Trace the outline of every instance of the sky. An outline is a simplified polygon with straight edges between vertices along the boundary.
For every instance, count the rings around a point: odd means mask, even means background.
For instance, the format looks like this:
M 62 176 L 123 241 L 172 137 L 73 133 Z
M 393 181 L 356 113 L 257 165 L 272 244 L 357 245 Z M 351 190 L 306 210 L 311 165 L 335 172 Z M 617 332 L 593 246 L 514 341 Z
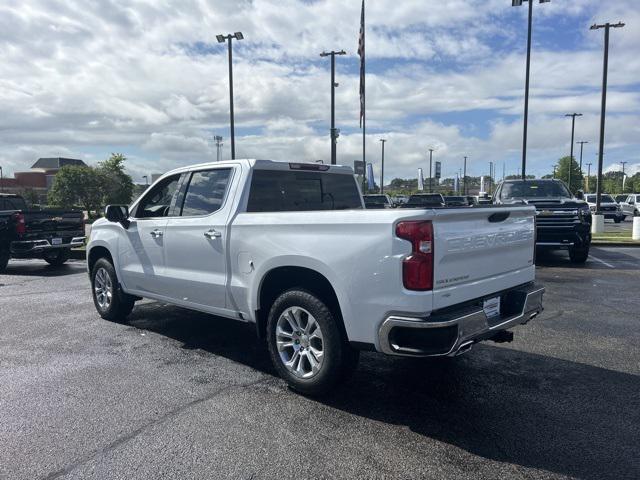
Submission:
M 0 163 L 5 175 L 28 169 L 38 157 L 65 156 L 95 164 L 117 151 L 128 156 L 127 169 L 137 183 L 146 175 L 217 158 L 213 135 L 223 135 L 223 158 L 230 158 L 227 46 L 217 43 L 215 34 L 242 31 L 245 40 L 234 42 L 236 157 L 296 161 L 330 161 L 330 62 L 318 54 L 324 50 L 345 50 L 347 55 L 336 58 L 336 125 L 341 131 L 337 147 L 339 164 L 351 165 L 362 156 L 362 134 L 359 128 L 359 59 L 357 52 L 361 0 L 244 0 L 154 1 L 4 0 L 0 6 Z M 521 161 L 527 6 L 512 7 L 510 0 L 369 0 L 366 7 L 367 71 L 367 159 L 380 177 L 380 139 L 385 138 L 385 183 L 396 177 L 415 178 L 419 166 L 428 171 L 428 148 L 435 148 L 434 159 L 442 162 L 443 178 L 455 175 L 468 155 L 468 175 L 487 175 L 492 160 L 498 174 L 515 174 Z M 599 135 L 604 30 L 589 31 L 591 24 L 624 21 L 626 28 L 611 30 L 607 124 L 604 162 L 606 170 L 619 169 L 621 160 L 628 162 L 627 171 L 640 171 L 640 2 L 636 0 L 555 0 L 534 6 L 528 161 L 528 173 L 540 176 L 551 172 L 553 163 L 570 152 L 571 119 L 565 113 L 584 113 L 576 121 L 576 141 L 585 140 L 584 161 L 596 165 Z

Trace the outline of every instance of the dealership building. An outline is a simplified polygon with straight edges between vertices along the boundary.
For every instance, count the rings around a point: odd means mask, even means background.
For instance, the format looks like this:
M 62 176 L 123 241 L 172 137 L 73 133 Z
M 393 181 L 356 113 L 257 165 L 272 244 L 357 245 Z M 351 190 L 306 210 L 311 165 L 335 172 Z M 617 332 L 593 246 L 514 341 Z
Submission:
M 52 186 L 56 173 L 64 166 L 70 165 L 83 166 L 87 166 L 84 161 L 77 159 L 58 157 L 52 157 L 50 158 L 39 158 L 28 171 L 18 172 L 14 172 L 14 178 L 2 178 L 0 181 L 0 192 L 23 194 L 27 191 L 32 191 L 37 194 L 40 203 L 46 203 L 47 195 Z

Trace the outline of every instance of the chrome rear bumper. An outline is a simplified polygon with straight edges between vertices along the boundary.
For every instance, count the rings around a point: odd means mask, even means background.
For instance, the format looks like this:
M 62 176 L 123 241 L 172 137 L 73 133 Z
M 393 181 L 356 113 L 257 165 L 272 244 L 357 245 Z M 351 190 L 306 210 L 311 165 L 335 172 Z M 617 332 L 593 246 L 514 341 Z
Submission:
M 84 245 L 86 238 L 84 235 L 79 237 L 73 237 L 69 243 L 52 245 L 47 239 L 28 241 L 15 241 L 11 243 L 11 253 L 20 254 L 28 254 L 39 253 L 48 250 L 67 248 L 76 248 L 81 247 Z
M 454 356 L 469 350 L 474 343 L 491 338 L 499 332 L 520 324 L 524 324 L 543 311 L 542 300 L 545 289 L 540 285 L 533 283 L 488 296 L 486 298 L 501 295 L 501 316 L 488 318 L 483 309 L 480 301 L 475 305 L 466 306 L 457 310 L 440 313 L 424 318 L 390 315 L 380 326 L 378 334 L 381 351 L 390 355 L 413 356 Z

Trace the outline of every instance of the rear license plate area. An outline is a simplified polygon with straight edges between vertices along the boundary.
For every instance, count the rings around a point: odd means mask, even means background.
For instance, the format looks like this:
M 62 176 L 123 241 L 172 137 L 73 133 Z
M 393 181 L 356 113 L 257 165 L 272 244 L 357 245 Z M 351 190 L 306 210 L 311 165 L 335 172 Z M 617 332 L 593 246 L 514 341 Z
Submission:
M 62 238 L 52 238 L 51 240 L 51 244 L 54 245 L 61 245 L 62 243 Z

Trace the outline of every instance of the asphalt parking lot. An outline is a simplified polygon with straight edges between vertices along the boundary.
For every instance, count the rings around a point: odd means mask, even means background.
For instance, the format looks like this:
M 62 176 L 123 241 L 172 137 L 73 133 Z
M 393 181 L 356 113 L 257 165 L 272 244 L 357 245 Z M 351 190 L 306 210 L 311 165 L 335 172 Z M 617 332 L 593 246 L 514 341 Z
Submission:
M 249 326 L 148 301 L 137 306 L 128 325 L 105 322 L 95 312 L 83 263 L 76 260 L 57 270 L 40 261 L 12 261 L 0 282 L 0 479 L 86 479 L 321 478 L 546 479 L 550 478 L 613 479 L 640 479 L 640 248 L 593 248 L 591 260 L 583 267 L 574 267 L 563 253 L 540 254 L 538 276 L 547 288 L 544 315 L 517 330 L 513 344 L 485 343 L 451 362 L 404 359 L 365 353 L 350 383 L 322 402 L 292 393 L 272 370 L 263 349 Z

